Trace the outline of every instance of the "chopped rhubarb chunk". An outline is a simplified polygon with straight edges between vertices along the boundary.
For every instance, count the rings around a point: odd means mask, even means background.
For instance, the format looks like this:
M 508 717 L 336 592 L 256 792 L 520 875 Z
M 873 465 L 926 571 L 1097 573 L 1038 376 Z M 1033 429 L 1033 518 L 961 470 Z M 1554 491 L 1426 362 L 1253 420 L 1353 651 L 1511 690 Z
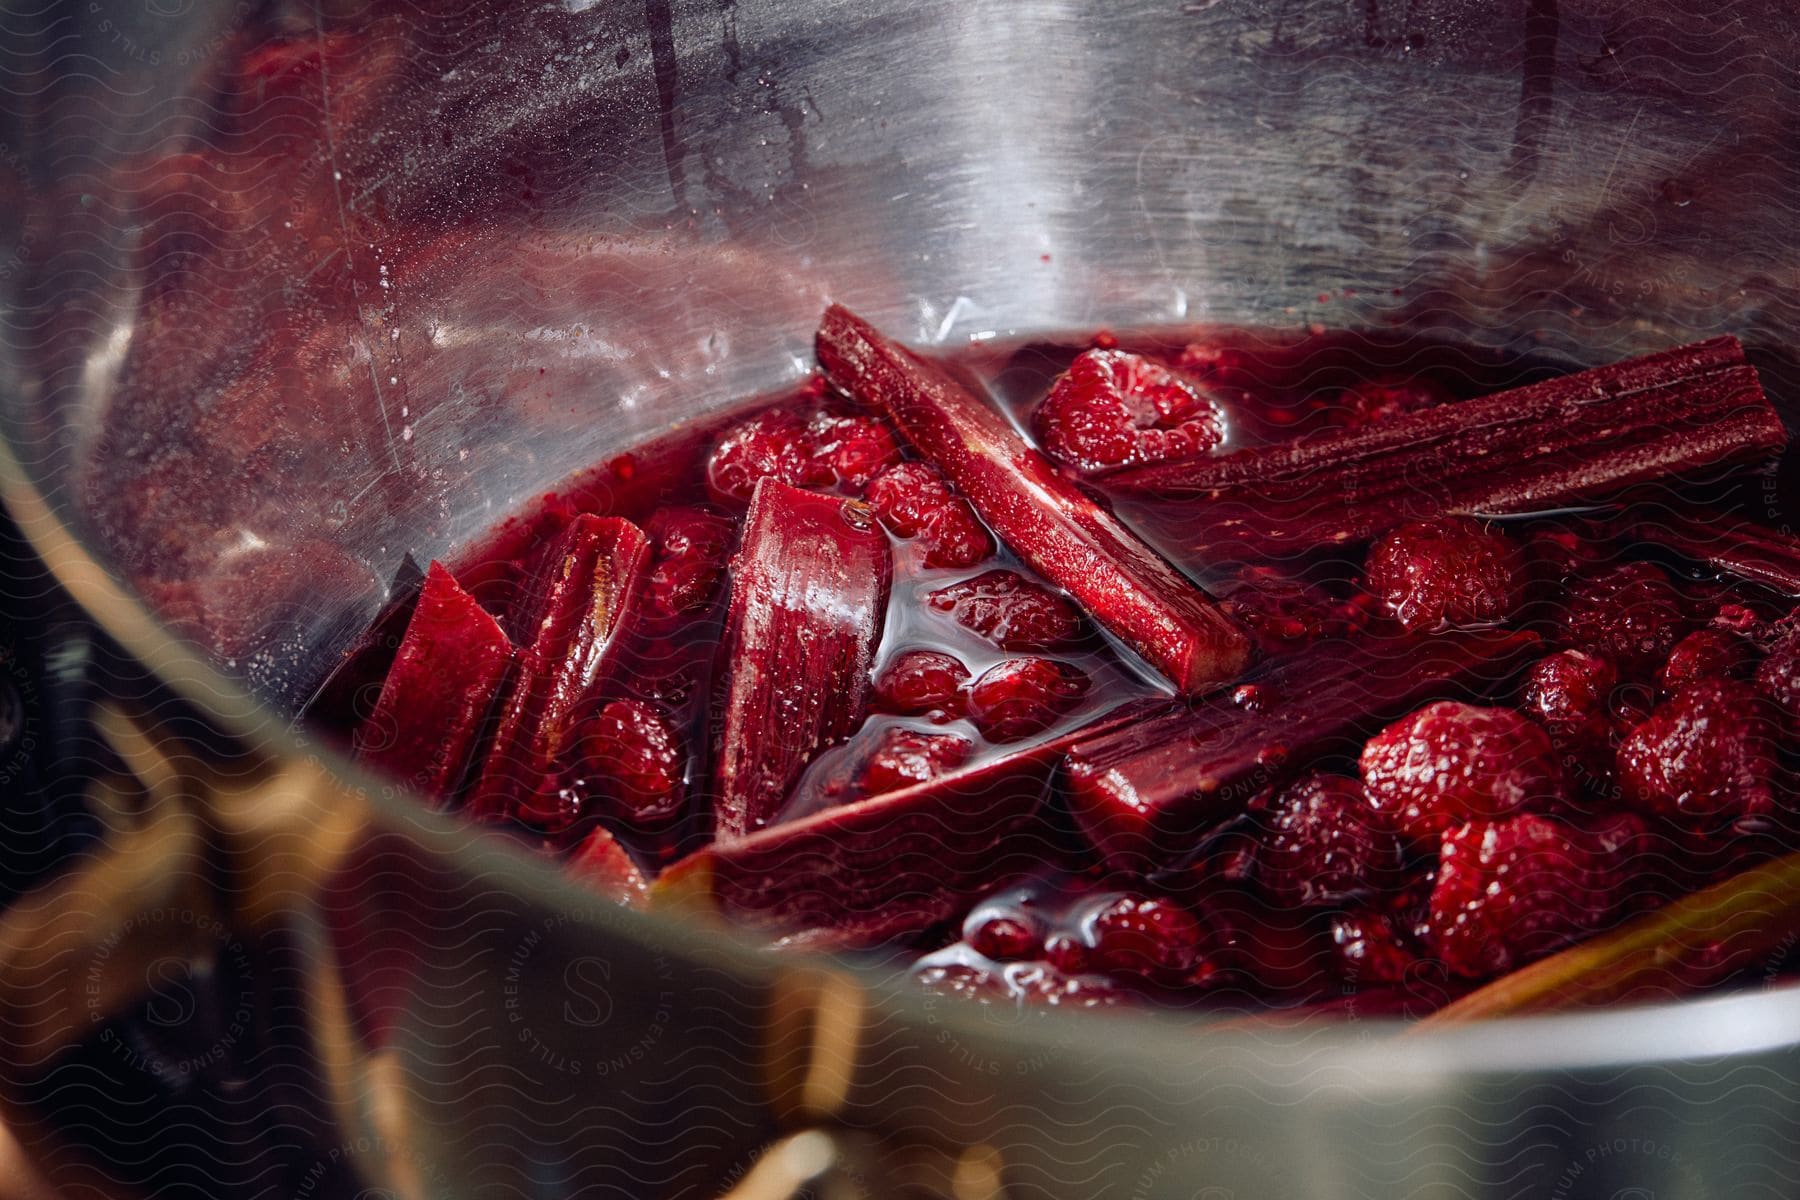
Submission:
M 653 888 L 653 901 L 714 911 L 777 931 L 832 930 L 831 945 L 871 944 L 942 921 L 999 880 L 1041 868 L 1052 850 L 1040 812 L 1051 773 L 1076 739 L 1101 737 L 1128 724 L 1144 709 L 1141 703 L 1126 706 L 1072 732 L 999 755 L 906 788 L 826 810 L 740 838 L 717 842 L 669 868 Z
M 515 657 L 514 648 L 496 621 L 463 590 L 445 567 L 433 561 L 396 658 L 385 679 L 375 710 L 354 737 L 358 756 L 402 779 L 419 792 L 437 798 L 449 796 L 461 781 L 480 729 Z
M 1429 700 L 1499 681 L 1541 645 L 1533 634 L 1485 630 L 1449 632 L 1429 637 L 1323 641 L 1271 666 L 1231 694 L 1189 705 L 1171 704 L 1118 732 L 1081 741 L 1069 754 L 1068 785 L 1072 807 L 1086 837 L 1112 866 L 1139 871 L 1177 864 L 1171 861 L 1225 821 L 1240 814 L 1255 794 L 1310 766 L 1325 754 L 1351 754 L 1372 728 Z
M 1200 590 L 1036 451 L 990 406 L 937 365 L 913 355 L 840 306 L 828 308 L 816 337 L 819 359 L 829 376 L 855 398 L 888 417 L 917 451 L 943 473 L 997 535 L 1040 575 L 1067 591 L 1099 622 L 1132 647 L 1187 695 L 1234 680 L 1250 659 L 1250 643 L 1245 633 Z
M 503 705 L 493 744 L 469 804 L 472 814 L 487 820 L 521 819 L 557 831 L 579 816 L 577 799 L 562 783 L 563 770 L 577 755 L 577 726 L 594 711 L 617 670 L 622 632 L 637 605 L 648 557 L 648 540 L 636 526 L 622 519 L 583 515 L 574 519 L 538 586 L 536 632 Z
M 815 754 L 854 733 L 865 712 L 870 671 L 883 624 L 892 571 L 889 545 L 868 508 L 860 503 L 764 480 L 756 485 L 739 550 L 731 566 L 732 580 L 722 661 L 728 672 L 715 774 L 715 827 L 720 838 L 737 838 L 762 828 L 774 818 L 799 774 Z
M 1800 537 L 1731 516 L 1704 510 L 1677 512 L 1657 505 L 1653 513 L 1637 516 L 1618 524 L 1622 536 L 1660 546 L 1740 580 L 1760 584 L 1791 597 L 1800 596 Z
M 569 874 L 600 893 L 627 907 L 643 907 L 648 897 L 648 884 L 642 872 L 630 855 L 614 836 L 604 828 L 596 827 L 571 854 L 565 866 Z
M 1635 484 L 1727 463 L 1764 458 L 1785 444 L 1783 427 L 1735 338 L 1724 337 L 1487 396 L 1403 415 L 1375 424 L 1194 461 L 1129 469 L 1108 477 L 1108 486 L 1179 506 L 1180 536 L 1191 551 L 1216 555 L 1232 550 L 1262 556 L 1366 539 L 1405 521 L 1440 515 L 1540 511 L 1616 493 Z

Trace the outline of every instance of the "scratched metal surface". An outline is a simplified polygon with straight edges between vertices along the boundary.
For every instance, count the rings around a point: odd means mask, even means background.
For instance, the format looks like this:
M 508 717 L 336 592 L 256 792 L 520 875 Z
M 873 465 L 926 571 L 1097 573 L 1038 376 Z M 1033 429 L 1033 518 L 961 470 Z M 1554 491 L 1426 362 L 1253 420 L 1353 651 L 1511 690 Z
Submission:
M 1733 3 L 1702 14 L 1667 5 L 1529 2 L 992 4 L 734 3 L 269 6 L 159 3 L 71 9 L 17 42 L 45 91 L 15 103 L 16 250 L 9 268 L 8 433 L 117 571 L 260 695 L 293 706 L 385 594 L 404 557 L 441 554 L 527 497 L 629 442 L 797 374 L 819 304 L 833 295 L 920 341 L 1109 324 L 1417 325 L 1585 360 L 1728 328 L 1781 359 L 1794 314 L 1792 21 L 1779 4 Z M 231 71 L 260 39 L 298 33 L 336 39 L 322 69 Z
M 1083 326 L 1198 322 L 1422 327 L 1583 362 L 1723 329 L 1741 333 L 1776 381 L 1793 377 L 1796 34 L 1785 5 L 1439 0 L 867 4 L 866 0 L 371 4 L 146 0 L 4 14 L 0 328 L 7 442 L 103 561 L 284 719 L 380 602 L 404 557 L 440 555 L 576 468 L 805 369 L 812 320 L 830 295 L 923 342 Z M 1800 1172 L 1792 1144 L 1795 1003 L 1791 990 L 1407 1046 L 1363 1046 L 1363 1031 L 1200 1041 L 1174 1017 L 1098 1027 L 894 1000 L 870 1039 L 882 1058 L 847 1100 L 854 1120 L 914 1137 L 1003 1143 L 1016 1196 L 1779 1196 Z M 400 837 L 373 880 L 405 879 L 439 948 L 383 1056 L 363 1060 L 368 1180 L 402 1195 L 545 1195 L 598 1181 L 631 1195 L 700 1194 L 769 1131 L 748 1115 L 759 1085 L 750 1047 L 770 968 L 616 913 L 583 911 L 548 875 L 485 846 L 443 855 Z M 643 989 L 618 989 L 608 1045 L 645 1048 L 624 1069 L 571 1025 L 548 966 L 596 952 Z M 468 985 L 469 929 L 490 968 L 531 958 L 539 989 Z M 412 1122 L 406 1153 L 384 1154 L 373 1111 Z M 271 40 L 324 39 L 316 62 L 258 53 Z

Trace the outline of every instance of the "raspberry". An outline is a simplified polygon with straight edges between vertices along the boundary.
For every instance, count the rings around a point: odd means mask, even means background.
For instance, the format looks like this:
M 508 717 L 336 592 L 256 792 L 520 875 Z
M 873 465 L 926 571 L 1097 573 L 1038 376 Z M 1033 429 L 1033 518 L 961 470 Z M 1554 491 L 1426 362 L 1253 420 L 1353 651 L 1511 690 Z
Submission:
M 1603 778 L 1611 773 L 1616 728 L 1609 714 L 1608 699 L 1617 682 L 1617 672 L 1609 660 L 1582 650 L 1559 651 L 1536 662 L 1526 674 L 1520 709 L 1543 727 L 1566 764 L 1589 778 Z
M 898 538 L 919 538 L 925 550 L 925 566 L 937 568 L 969 567 L 992 556 L 995 550 L 992 539 L 965 499 L 956 495 L 935 468 L 923 462 L 902 462 L 877 473 L 868 486 L 867 499 L 886 528 Z
M 1320 587 L 1264 566 L 1247 567 L 1219 591 L 1221 607 L 1248 628 L 1265 650 L 1279 650 L 1284 643 L 1300 642 L 1353 632 L 1366 626 L 1369 617 L 1367 593 L 1359 593 L 1350 600 L 1340 601 Z
M 1333 905 L 1392 885 L 1398 878 L 1403 854 L 1398 840 L 1364 798 L 1361 782 L 1350 777 L 1313 773 L 1290 784 L 1275 799 L 1260 822 L 1266 833 L 1258 858 L 1259 878 L 1272 899 L 1285 906 Z
M 747 503 L 758 480 L 769 477 L 797 487 L 823 488 L 832 486 L 835 477 L 830 463 L 815 456 L 808 423 L 789 409 L 771 409 L 747 418 L 727 431 L 714 448 L 707 465 L 708 484 L 719 497 Z
M 1526 815 L 1499 822 L 1476 821 L 1447 832 L 1441 840 L 1437 883 L 1432 890 L 1426 926 L 1426 944 L 1455 974 L 1478 979 L 1501 974 L 1609 923 L 1616 905 L 1609 874 L 1583 832 L 1546 816 Z
M 1754 686 L 1773 706 L 1780 716 L 1790 737 L 1800 735 L 1800 636 L 1790 635 L 1775 643 L 1755 672 Z
M 814 454 L 828 462 L 837 481 L 850 489 L 860 491 L 882 470 L 900 461 L 900 449 L 891 429 L 883 422 L 871 417 L 858 415 L 837 417 L 822 414 L 811 423 L 811 442 Z
M 655 613 L 668 616 L 697 611 L 710 606 L 726 566 L 733 538 L 733 523 L 727 518 L 700 508 L 659 509 L 645 525 L 655 547 L 655 558 L 647 579 L 646 601 Z
M 1409 630 L 1489 624 L 1507 619 L 1521 602 L 1526 575 L 1524 556 L 1512 538 L 1464 516 L 1404 524 L 1373 543 L 1366 562 L 1369 587 L 1393 617 Z
M 1042 732 L 1071 710 L 1087 692 L 1091 682 L 1083 672 L 1068 664 L 1040 658 L 1020 658 L 1003 661 L 982 674 L 966 693 L 967 714 L 982 735 L 992 742 L 1011 742 Z
M 1673 864 L 1674 847 L 1664 832 L 1653 829 L 1645 819 L 1636 813 L 1616 812 L 1585 821 L 1581 827 L 1587 846 L 1594 854 L 1598 886 L 1614 899 L 1615 905 L 1622 913 L 1634 913 L 1654 907 L 1665 899 Z
M 925 550 L 924 565 L 933 568 L 959 568 L 972 566 L 993 556 L 995 549 L 992 538 L 967 501 L 960 497 L 952 497 L 926 517 L 919 539 Z
M 1708 680 L 1688 687 L 1663 704 L 1626 737 L 1617 754 L 1620 780 L 1625 798 L 1650 816 L 1672 820 L 1714 824 L 1741 816 L 1768 814 L 1774 807 L 1773 777 L 1776 769 L 1772 722 L 1764 698 L 1748 684 L 1729 680 Z
M 621 816 L 637 825 L 659 822 L 677 814 L 682 804 L 686 757 L 678 734 L 655 707 L 637 700 L 613 700 L 602 707 L 585 734 L 585 751 L 588 764 L 600 777 L 605 794 L 615 803 Z
M 1691 627 L 1681 596 L 1664 571 L 1652 564 L 1637 562 L 1620 565 L 1578 581 L 1571 589 L 1563 622 L 1566 643 L 1608 655 L 1629 676 L 1648 679 L 1665 660 L 1675 644 Z
M 1330 924 L 1334 970 L 1340 982 L 1357 988 L 1373 984 L 1397 984 L 1405 982 L 1419 961 L 1419 954 L 1398 915 L 1370 907 L 1334 914 Z
M 1326 939 L 1327 927 L 1316 911 L 1276 908 L 1249 894 L 1235 889 L 1214 888 L 1194 902 L 1193 913 L 1203 934 L 1196 967 L 1186 978 L 1189 986 L 1210 987 L 1247 981 L 1265 995 L 1290 997 L 1317 991 L 1321 970 L 1328 966 L 1330 948 Z
M 970 680 L 969 672 L 960 661 L 949 654 L 928 650 L 908 650 L 896 656 L 874 681 L 874 701 L 881 711 L 910 716 L 937 715 L 952 717 L 961 713 L 963 692 Z
M 924 782 L 955 768 L 966 761 L 974 747 L 968 739 L 951 734 L 934 734 L 896 726 L 885 729 L 862 764 L 857 786 L 864 796 L 886 793 Z
M 1747 638 L 1758 645 L 1769 627 L 1754 610 L 1736 603 L 1721 603 L 1708 621 L 1708 627 Z
M 1092 952 L 1091 963 L 1096 970 L 1122 973 L 1165 982 L 1177 982 L 1197 967 L 1203 941 L 1201 927 L 1193 915 L 1167 900 L 1127 894 L 1107 902 L 1084 921 L 1084 931 Z
M 1010 961 L 1030 959 L 1039 955 L 1044 948 L 1042 931 L 1036 919 L 1015 906 L 984 904 L 969 914 L 962 927 L 963 940 L 979 954 L 996 961 Z
M 804 416 L 786 408 L 763 411 L 731 427 L 717 443 L 708 462 L 708 482 L 717 496 L 748 502 L 758 480 L 769 477 L 800 488 L 829 488 L 840 484 L 852 492 L 860 491 L 880 471 L 899 462 L 900 450 L 891 431 L 884 423 L 865 415 L 843 416 L 820 410 Z
M 1421 380 L 1400 378 L 1378 378 L 1356 382 L 1340 393 L 1331 407 L 1339 423 L 1348 426 L 1364 426 L 1437 406 L 1451 398 L 1435 385 Z
M 1224 438 L 1224 418 L 1214 404 L 1168 368 L 1137 355 L 1113 350 L 1088 350 L 1075 358 L 1066 372 L 1055 381 L 1034 415 L 1034 427 L 1041 447 L 1053 458 L 1087 471 L 1189 458 L 1216 447 Z
M 1402 835 L 1416 842 L 1428 842 L 1460 821 L 1480 818 L 1497 819 L 1533 809 L 1553 808 L 1564 800 L 1567 785 L 1546 732 L 1515 711 L 1446 701 L 1431 704 L 1388 726 L 1365 745 L 1359 763 L 1369 803 L 1395 823 Z
M 996 569 L 930 592 L 925 599 L 932 609 L 946 614 L 965 628 L 1006 650 L 1048 650 L 1075 640 L 1081 630 L 1081 614 L 1068 599 L 1010 570 Z
M 1612 560 L 1617 552 L 1616 546 L 1604 537 L 1556 526 L 1534 528 L 1526 535 L 1526 552 L 1529 560 L 1549 578 L 1563 580 L 1598 568 L 1604 563 Z
M 1745 638 L 1718 628 L 1702 628 L 1686 635 L 1675 644 L 1657 675 L 1657 681 L 1667 691 L 1673 693 L 1695 683 L 1710 679 L 1740 678 L 1748 674 L 1754 662 L 1753 647 Z

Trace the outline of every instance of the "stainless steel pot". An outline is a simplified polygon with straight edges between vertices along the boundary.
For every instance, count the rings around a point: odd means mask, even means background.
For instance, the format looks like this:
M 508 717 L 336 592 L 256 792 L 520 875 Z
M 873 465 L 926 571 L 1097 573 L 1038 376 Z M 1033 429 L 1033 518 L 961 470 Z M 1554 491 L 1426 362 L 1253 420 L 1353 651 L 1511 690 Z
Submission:
M 1783 5 L 1740 0 L 1708 9 L 1606 0 L 859 4 L 842 0 L 293 2 L 130 0 L 7 13 L 3 353 L 5 498 L 55 573 L 131 651 L 250 746 L 226 769 L 185 758 L 146 712 L 108 712 L 106 728 L 151 802 L 114 816 L 116 850 L 7 928 L 11 1028 L 37 1037 L 8 1075 L 39 1073 L 87 1015 L 127 1002 L 158 948 L 218 954 L 223 930 L 298 939 L 314 992 L 308 1024 L 346 1140 L 320 1167 L 402 1195 L 772 1195 L 810 1175 L 823 1195 L 1695 1197 L 1784 1193 L 1799 1173 L 1800 991 L 1782 986 L 1690 1003 L 1503 1024 L 1399 1041 L 1382 1023 L 1222 1030 L 1174 1013 L 1041 1020 L 923 1000 L 868 971 L 775 958 L 710 929 L 596 907 L 538 863 L 427 814 L 310 740 L 292 717 L 413 561 L 444 554 L 578 468 L 805 370 L 813 320 L 828 295 L 925 344 L 1064 328 L 1202 323 L 1421 329 L 1579 364 L 1723 330 L 1742 335 L 1779 398 L 1793 398 L 1796 25 Z

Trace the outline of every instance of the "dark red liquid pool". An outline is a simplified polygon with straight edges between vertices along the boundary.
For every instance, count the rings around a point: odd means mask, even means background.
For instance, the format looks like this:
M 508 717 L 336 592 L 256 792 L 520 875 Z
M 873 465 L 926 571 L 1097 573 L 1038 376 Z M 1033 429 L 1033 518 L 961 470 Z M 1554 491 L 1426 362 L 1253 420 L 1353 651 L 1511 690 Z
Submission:
M 1442 343 L 1336 335 L 1190 334 L 981 345 L 943 358 L 915 357 L 842 309 L 829 310 L 819 333 L 820 373 L 793 390 L 601 463 L 424 579 L 362 642 L 309 713 L 427 800 L 513 832 L 624 904 L 674 903 L 756 928 L 784 944 L 904 953 L 922 985 L 981 999 L 1089 1006 L 1136 998 L 1174 1004 L 1347 1006 L 1362 1012 L 1417 1013 L 1796 845 L 1791 759 L 1800 745 L 1800 545 L 1741 498 L 1786 437 L 1735 340 L 1718 339 L 1575 375 Z

